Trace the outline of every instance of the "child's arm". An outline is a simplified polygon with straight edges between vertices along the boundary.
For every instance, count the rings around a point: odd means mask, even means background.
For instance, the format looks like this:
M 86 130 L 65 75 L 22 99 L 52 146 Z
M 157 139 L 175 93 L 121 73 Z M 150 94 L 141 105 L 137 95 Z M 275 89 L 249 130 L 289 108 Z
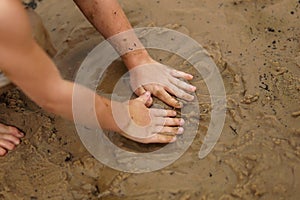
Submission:
M 30 98 L 43 108 L 49 111 L 69 119 L 73 119 L 72 102 L 72 98 L 74 83 L 62 79 L 55 65 L 52 61 L 33 39 L 31 33 L 29 21 L 23 7 L 18 0 L 0 0 L 0 67 L 10 80 L 20 87 Z M 95 94 L 96 114 L 98 121 L 102 128 L 112 130 L 124 134 L 117 125 L 112 113 L 111 101 Z M 146 107 L 143 98 L 131 100 L 130 105 L 135 109 L 130 109 L 130 115 L 141 116 L 146 116 L 141 123 L 149 122 L 150 118 L 149 116 L 150 110 Z M 146 143 L 151 142 L 170 142 L 173 138 L 161 136 L 154 136 L 156 137 L 146 139 L 132 138 L 131 139 Z M 161 124 L 164 126 L 181 126 L 179 118 L 168 118 L 174 116 L 174 112 L 169 112 L 164 116 L 169 122 L 169 124 Z M 86 88 L 80 87 L 81 94 L 84 96 L 94 96 L 93 92 Z M 79 122 L 90 125 L 88 118 L 83 115 Z M 168 132 L 178 133 L 178 127 L 174 127 Z
M 126 35 L 127 39 L 133 44 L 137 44 L 139 49 L 129 52 L 122 56 L 123 61 L 129 70 L 137 66 L 151 63 L 152 66 L 159 66 L 151 71 L 151 74 L 154 74 L 162 79 L 160 82 L 168 83 L 168 85 L 163 85 L 158 83 L 145 85 L 143 82 L 148 82 L 141 77 L 143 73 L 136 73 L 135 77 L 131 75 L 131 78 L 137 80 L 143 80 L 138 84 L 142 86 L 136 89 L 135 92 L 139 96 L 146 91 L 150 91 L 154 95 L 166 103 L 174 107 L 179 108 L 182 106 L 175 98 L 171 97 L 169 93 L 186 100 L 190 101 L 194 98 L 187 92 L 194 92 L 197 88 L 188 84 L 176 78 L 182 78 L 186 80 L 191 80 L 193 76 L 184 72 L 176 71 L 176 76 L 171 75 L 166 67 L 156 62 L 151 58 L 146 50 L 145 50 L 133 31 L 131 31 L 132 27 L 117 0 L 73 0 L 79 7 L 88 19 L 103 36 L 110 39 L 117 34 L 125 31 L 129 31 Z M 109 41 L 117 49 L 127 48 L 122 46 L 123 38 L 115 38 Z M 168 79 L 173 79 L 176 84 L 169 83 Z M 122 52 L 118 51 L 121 55 Z M 148 72 L 144 72 L 146 75 Z

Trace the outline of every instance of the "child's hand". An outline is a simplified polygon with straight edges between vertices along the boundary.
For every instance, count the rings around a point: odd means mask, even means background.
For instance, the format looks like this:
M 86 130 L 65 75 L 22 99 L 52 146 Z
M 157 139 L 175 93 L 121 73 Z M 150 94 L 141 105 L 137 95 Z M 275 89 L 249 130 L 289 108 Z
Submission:
M 121 104 L 123 108 L 113 108 L 118 110 L 118 116 L 114 115 L 115 120 L 122 131 L 121 134 L 126 137 L 132 140 L 142 143 L 164 143 L 175 142 L 177 134 L 183 134 L 183 128 L 181 127 L 184 123 L 184 120 L 179 118 L 175 118 L 176 112 L 172 110 L 156 109 L 147 108 L 146 103 L 150 100 L 151 96 L 150 92 L 147 92 L 135 99 Z M 120 113 L 126 113 L 127 117 L 121 116 L 120 117 Z
M 145 91 L 149 91 L 155 96 L 167 104 L 173 107 L 178 108 L 182 107 L 181 103 L 171 96 L 170 94 L 174 95 L 179 98 L 189 101 L 193 100 L 195 98 L 187 92 L 194 92 L 197 88 L 179 79 L 180 78 L 187 80 L 192 80 L 193 76 L 184 72 L 173 69 L 166 66 L 155 61 L 147 64 L 140 65 L 130 70 L 130 79 L 132 88 L 138 96 L 145 93 Z

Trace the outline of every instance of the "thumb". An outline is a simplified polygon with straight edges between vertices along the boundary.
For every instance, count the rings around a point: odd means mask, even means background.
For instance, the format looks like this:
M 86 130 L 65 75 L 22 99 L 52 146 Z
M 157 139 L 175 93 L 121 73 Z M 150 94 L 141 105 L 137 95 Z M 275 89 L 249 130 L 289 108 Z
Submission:
M 142 86 L 140 87 L 135 90 L 135 94 L 138 96 L 139 96 L 143 95 L 146 91 Z M 150 107 L 152 105 L 153 101 L 152 97 L 150 97 L 146 103 L 145 105 L 148 107 Z
M 139 87 L 135 90 L 135 94 L 138 96 L 144 95 L 143 94 L 147 91 L 142 87 L 143 86 Z
M 137 98 L 137 100 L 139 100 L 144 104 L 146 105 L 148 101 L 149 101 L 151 97 L 151 93 L 148 91 L 146 92 Z

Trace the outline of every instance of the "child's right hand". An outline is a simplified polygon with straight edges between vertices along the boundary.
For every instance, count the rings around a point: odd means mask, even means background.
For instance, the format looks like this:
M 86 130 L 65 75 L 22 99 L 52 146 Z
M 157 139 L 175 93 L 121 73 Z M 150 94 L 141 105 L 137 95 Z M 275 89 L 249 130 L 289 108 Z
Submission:
M 151 96 L 150 92 L 146 92 L 138 98 L 122 103 L 120 107 L 116 108 L 118 112 L 114 112 L 114 118 L 116 122 L 121 130 L 121 134 L 127 138 L 142 143 L 168 143 L 176 141 L 176 135 L 183 133 L 183 128 L 184 120 L 180 118 L 175 118 L 177 113 L 173 110 L 169 110 L 149 108 L 145 104 L 150 100 Z M 121 117 L 120 113 L 124 114 Z

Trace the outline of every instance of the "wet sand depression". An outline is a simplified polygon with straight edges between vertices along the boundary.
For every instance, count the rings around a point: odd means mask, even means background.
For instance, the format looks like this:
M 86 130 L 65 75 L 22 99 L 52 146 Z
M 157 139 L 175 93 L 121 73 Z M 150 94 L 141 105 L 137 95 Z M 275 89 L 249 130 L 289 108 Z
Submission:
M 300 2 L 295 0 L 245 0 L 241 1 L 195 0 L 158 0 L 153 1 L 137 0 L 129 1 L 121 0 L 121 4 L 134 27 L 156 26 L 165 27 L 185 33 L 203 45 L 212 56 L 220 71 L 226 88 L 227 98 L 227 116 L 223 132 L 213 151 L 204 159 L 200 160 L 197 155 L 210 120 L 210 104 L 206 87 L 201 78 L 196 77 L 191 83 L 197 86 L 197 93 L 201 114 L 198 134 L 192 145 L 183 156 L 170 166 L 155 172 L 140 174 L 130 174 L 113 170 L 101 164 L 87 152 L 77 136 L 73 123 L 43 111 L 15 88 L 1 95 L 0 102 L 0 121 L 6 123 L 15 125 L 25 132 L 26 136 L 19 147 L 4 158 L 0 158 L 0 199 L 129 199 L 181 199 L 300 199 L 300 119 L 299 115 L 300 81 L 300 35 L 299 16 Z M 38 4 L 36 11 L 40 14 L 58 52 L 54 60 L 65 79 L 72 80 L 79 66 L 89 51 L 103 39 L 85 19 L 72 1 L 44 0 Z M 169 55 L 153 52 L 154 58 L 184 71 L 194 73 L 193 69 L 187 67 L 180 61 Z M 160 147 L 156 145 L 141 145 L 127 140 L 117 135 L 112 135 L 112 140 L 126 148 L 143 151 Z M 116 79 L 127 70 L 118 60 L 109 69 L 106 75 Z M 104 81 L 102 92 L 109 93 L 112 87 Z

